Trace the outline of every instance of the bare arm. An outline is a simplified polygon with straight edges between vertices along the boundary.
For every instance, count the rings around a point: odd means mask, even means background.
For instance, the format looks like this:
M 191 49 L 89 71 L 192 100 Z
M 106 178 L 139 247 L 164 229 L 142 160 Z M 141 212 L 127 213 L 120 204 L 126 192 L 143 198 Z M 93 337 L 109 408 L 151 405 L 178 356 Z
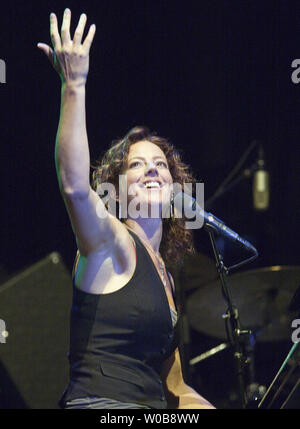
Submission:
M 87 18 L 85 14 L 81 15 L 72 41 L 70 35 L 71 10 L 65 9 L 60 38 L 56 14 L 50 14 L 50 31 L 53 48 L 40 42 L 37 46 L 46 54 L 61 79 L 61 103 L 60 116 L 56 140 L 55 159 L 59 186 L 70 218 L 80 252 L 83 255 L 106 248 L 108 242 L 112 243 L 113 231 L 117 220 L 112 218 L 107 211 L 107 216 L 99 218 L 99 211 L 105 212 L 105 208 L 99 196 L 92 190 L 89 182 L 90 164 L 90 159 L 86 126 L 85 95 L 85 88 L 89 65 L 89 52 L 95 33 L 95 25 L 90 26 L 87 36 L 82 44 L 82 38 Z
M 169 408 L 176 409 L 215 409 L 215 407 L 193 389 L 185 383 L 182 373 L 181 361 L 178 347 L 173 354 L 165 361 L 162 371 L 161 376 L 164 384 L 164 388 Z
M 214 409 L 215 407 L 193 389 L 185 383 L 182 372 L 181 359 L 178 347 L 174 352 L 164 363 L 162 370 L 161 376 L 164 384 L 164 388 L 169 408 L 178 409 Z M 171 285 L 175 293 L 175 285 L 171 273 L 168 273 L 171 280 Z

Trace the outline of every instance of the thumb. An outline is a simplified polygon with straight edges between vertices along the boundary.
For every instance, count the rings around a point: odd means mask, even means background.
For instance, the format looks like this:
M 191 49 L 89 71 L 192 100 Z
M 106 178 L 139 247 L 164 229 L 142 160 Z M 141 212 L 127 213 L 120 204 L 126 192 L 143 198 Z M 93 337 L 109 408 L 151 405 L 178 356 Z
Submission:
M 53 66 L 54 64 L 54 58 L 55 54 L 53 49 L 51 47 L 44 43 L 39 43 L 38 42 L 37 47 L 44 52 L 52 64 Z

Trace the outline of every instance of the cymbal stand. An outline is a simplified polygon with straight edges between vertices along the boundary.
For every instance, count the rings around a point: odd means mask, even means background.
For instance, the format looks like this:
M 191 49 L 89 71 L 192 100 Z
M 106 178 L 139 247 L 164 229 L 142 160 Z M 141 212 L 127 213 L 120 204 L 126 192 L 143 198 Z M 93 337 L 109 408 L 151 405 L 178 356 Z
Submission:
M 245 343 L 249 342 L 249 338 L 251 331 L 242 329 L 240 323 L 238 309 L 233 304 L 232 299 L 226 280 L 229 270 L 224 264 L 223 257 L 218 251 L 214 234 L 214 229 L 208 225 L 204 228 L 206 228 L 208 232 L 216 261 L 216 265 L 219 275 L 222 290 L 222 294 L 227 303 L 228 307 L 227 311 L 223 316 L 226 331 L 228 339 L 234 350 L 234 356 L 236 364 L 238 382 L 239 386 L 241 403 L 242 408 L 246 408 L 247 402 L 247 395 L 245 377 L 245 370 L 250 361 L 250 360 L 245 351 Z

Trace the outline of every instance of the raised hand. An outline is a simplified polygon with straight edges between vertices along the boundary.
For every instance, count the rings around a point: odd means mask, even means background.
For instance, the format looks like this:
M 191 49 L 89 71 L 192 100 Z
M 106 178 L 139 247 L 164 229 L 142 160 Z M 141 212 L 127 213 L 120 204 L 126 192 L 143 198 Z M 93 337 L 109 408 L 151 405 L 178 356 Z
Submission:
M 89 67 L 89 52 L 95 34 L 96 28 L 95 24 L 91 25 L 87 35 L 83 43 L 82 44 L 82 39 L 87 19 L 86 14 L 81 14 L 77 27 L 75 31 L 73 40 L 71 40 L 70 32 L 71 12 L 69 9 L 65 9 L 63 19 L 60 36 L 58 29 L 57 16 L 53 13 L 50 14 L 50 33 L 53 49 L 48 45 L 44 43 L 38 43 L 38 48 L 42 50 L 47 56 L 54 68 L 58 73 L 63 83 L 79 85 L 84 85 L 87 78 Z

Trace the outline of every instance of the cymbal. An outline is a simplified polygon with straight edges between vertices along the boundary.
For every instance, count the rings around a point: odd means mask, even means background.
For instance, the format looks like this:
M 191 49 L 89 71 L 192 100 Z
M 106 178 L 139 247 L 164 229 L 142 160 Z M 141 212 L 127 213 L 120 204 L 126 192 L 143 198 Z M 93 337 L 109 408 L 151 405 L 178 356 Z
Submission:
M 186 257 L 180 272 L 180 284 L 184 289 L 188 291 L 198 288 L 211 282 L 218 279 L 218 274 L 215 263 L 213 260 L 202 253 L 198 253 L 191 256 Z
M 292 334 L 291 321 L 299 316 L 299 306 L 296 311 L 291 311 L 290 303 L 300 284 L 300 266 L 272 266 L 234 274 L 227 277 L 227 283 L 232 299 L 233 304 L 237 307 L 242 328 L 249 329 L 255 332 L 257 341 L 277 341 L 290 339 Z M 219 280 L 208 284 L 191 294 L 187 301 L 186 306 L 188 318 L 191 327 L 200 332 L 221 339 L 227 339 L 225 324 L 222 315 L 227 311 L 227 303 L 223 297 L 221 290 L 221 284 Z

